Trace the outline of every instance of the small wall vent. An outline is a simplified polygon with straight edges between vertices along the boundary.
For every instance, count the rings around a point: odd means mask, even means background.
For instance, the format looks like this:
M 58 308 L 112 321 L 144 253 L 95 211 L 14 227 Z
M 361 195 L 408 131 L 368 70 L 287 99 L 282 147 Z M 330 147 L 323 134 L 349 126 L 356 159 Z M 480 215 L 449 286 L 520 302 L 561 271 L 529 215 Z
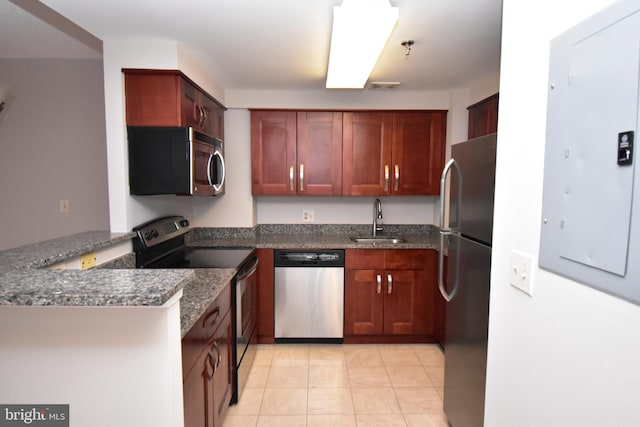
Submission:
M 374 89 L 392 89 L 400 85 L 400 82 L 371 82 L 371 88 Z

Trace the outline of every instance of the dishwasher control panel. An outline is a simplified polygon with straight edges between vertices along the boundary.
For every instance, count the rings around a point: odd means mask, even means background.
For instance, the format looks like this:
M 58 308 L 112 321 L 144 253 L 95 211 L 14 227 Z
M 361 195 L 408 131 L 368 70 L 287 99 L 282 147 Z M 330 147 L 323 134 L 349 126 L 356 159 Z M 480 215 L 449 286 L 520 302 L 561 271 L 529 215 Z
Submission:
M 340 249 L 332 249 L 328 250 L 274 250 L 274 267 L 289 267 L 298 266 L 321 267 L 330 267 L 335 266 L 340 267 L 344 267 L 344 250 Z

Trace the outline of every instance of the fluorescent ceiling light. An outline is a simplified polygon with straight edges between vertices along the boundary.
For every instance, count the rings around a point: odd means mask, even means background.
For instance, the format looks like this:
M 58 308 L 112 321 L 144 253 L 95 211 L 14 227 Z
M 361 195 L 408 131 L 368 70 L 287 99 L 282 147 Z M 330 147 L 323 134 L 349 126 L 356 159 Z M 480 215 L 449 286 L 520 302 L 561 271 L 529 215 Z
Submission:
M 328 70 L 326 84 L 326 88 L 363 88 L 385 45 L 398 20 L 399 13 L 397 7 L 391 7 L 389 0 L 344 0 L 341 6 L 335 6 Z

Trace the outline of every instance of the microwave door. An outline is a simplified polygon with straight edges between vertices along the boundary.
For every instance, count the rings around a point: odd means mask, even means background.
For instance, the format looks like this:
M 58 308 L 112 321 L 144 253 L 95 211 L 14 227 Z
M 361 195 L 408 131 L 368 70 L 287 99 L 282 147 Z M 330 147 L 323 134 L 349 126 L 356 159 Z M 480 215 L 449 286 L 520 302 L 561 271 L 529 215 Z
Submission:
M 214 154 L 214 150 L 212 146 L 194 140 L 192 146 L 193 146 L 192 153 L 193 158 L 192 165 L 192 184 L 191 195 L 206 196 L 215 194 L 213 184 L 212 186 L 211 166 L 213 162 Z

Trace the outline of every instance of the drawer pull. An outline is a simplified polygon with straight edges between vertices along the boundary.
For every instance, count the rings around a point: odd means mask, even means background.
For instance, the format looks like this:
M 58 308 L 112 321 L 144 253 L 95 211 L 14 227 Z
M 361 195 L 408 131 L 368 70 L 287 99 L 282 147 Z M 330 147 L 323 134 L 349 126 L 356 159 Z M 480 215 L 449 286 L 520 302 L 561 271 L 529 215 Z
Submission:
M 205 327 L 216 324 L 218 320 L 220 311 L 219 307 L 217 307 L 204 318 L 202 326 Z
M 207 357 L 205 363 L 206 375 L 209 381 L 212 379 L 216 369 L 212 354 L 208 352 Z

